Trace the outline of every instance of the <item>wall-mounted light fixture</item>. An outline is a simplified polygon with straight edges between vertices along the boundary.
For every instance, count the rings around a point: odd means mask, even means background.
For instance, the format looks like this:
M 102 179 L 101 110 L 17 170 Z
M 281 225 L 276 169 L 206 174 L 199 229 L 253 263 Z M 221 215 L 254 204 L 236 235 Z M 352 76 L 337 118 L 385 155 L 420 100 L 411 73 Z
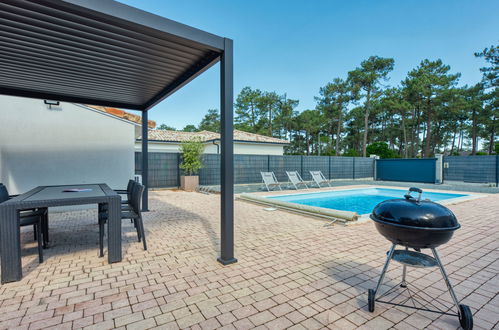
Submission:
M 52 106 L 57 106 L 61 103 L 59 101 L 49 100 L 44 100 L 44 103 L 49 106 L 49 109 L 52 109 Z

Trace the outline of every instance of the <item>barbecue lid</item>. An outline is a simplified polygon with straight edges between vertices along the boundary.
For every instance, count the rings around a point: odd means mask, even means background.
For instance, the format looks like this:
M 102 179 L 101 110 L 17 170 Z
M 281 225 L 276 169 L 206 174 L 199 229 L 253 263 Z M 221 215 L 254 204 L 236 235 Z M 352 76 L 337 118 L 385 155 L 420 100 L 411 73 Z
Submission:
M 454 214 L 447 208 L 439 204 L 426 200 L 421 200 L 422 189 L 411 187 L 403 199 L 397 199 L 387 200 L 380 203 L 375 207 L 371 215 L 372 219 L 401 225 L 417 227 L 432 228 L 459 228 L 460 226 Z M 410 192 L 416 192 L 420 194 L 418 198 L 412 197 Z

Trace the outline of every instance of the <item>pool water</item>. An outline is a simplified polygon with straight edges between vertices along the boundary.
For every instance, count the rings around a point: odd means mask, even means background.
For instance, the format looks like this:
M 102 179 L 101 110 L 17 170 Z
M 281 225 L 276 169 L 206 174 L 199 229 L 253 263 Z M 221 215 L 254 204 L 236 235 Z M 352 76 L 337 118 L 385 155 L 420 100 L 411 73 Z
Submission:
M 350 211 L 356 212 L 361 215 L 371 213 L 374 207 L 379 203 L 388 199 L 401 198 L 406 194 L 407 190 L 382 188 L 363 188 L 361 189 L 354 189 L 338 191 L 331 191 L 316 193 L 298 194 L 275 196 L 268 196 L 266 198 L 305 205 L 333 209 L 337 210 Z M 422 200 L 427 199 L 436 202 L 444 200 L 467 196 L 469 195 L 461 194 L 427 192 L 423 191 Z M 412 193 L 413 197 L 417 197 L 418 193 Z

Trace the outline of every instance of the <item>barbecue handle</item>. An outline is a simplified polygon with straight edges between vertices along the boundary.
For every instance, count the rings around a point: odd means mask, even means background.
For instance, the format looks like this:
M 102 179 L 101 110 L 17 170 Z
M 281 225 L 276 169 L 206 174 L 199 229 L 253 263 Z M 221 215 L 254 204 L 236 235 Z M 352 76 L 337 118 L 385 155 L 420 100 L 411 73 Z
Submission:
M 416 201 L 418 203 L 420 202 L 422 193 L 422 189 L 414 187 L 410 187 L 408 193 L 403 196 L 408 200 L 413 199 L 415 198 L 412 195 L 411 197 L 411 192 L 415 192 L 419 193 L 419 195 Z
M 423 190 L 422 192 L 422 189 L 416 187 L 412 187 L 408 189 L 410 190 L 408 191 L 412 192 L 416 192 L 420 194 L 422 194 Z

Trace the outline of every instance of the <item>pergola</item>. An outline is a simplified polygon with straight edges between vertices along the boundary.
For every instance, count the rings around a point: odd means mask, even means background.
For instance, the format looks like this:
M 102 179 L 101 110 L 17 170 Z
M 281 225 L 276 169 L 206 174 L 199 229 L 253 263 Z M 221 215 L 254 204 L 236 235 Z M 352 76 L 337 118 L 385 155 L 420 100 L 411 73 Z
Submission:
M 142 114 L 142 180 L 146 188 L 148 183 L 148 150 L 147 127 L 149 110 L 212 66 L 220 60 L 221 162 L 221 252 L 218 260 L 223 264 L 235 263 L 233 248 L 233 41 L 111 0 L 6 0 L 0 2 L 0 94 L 139 110 Z M 148 209 L 148 194 L 145 190 L 143 208 Z

